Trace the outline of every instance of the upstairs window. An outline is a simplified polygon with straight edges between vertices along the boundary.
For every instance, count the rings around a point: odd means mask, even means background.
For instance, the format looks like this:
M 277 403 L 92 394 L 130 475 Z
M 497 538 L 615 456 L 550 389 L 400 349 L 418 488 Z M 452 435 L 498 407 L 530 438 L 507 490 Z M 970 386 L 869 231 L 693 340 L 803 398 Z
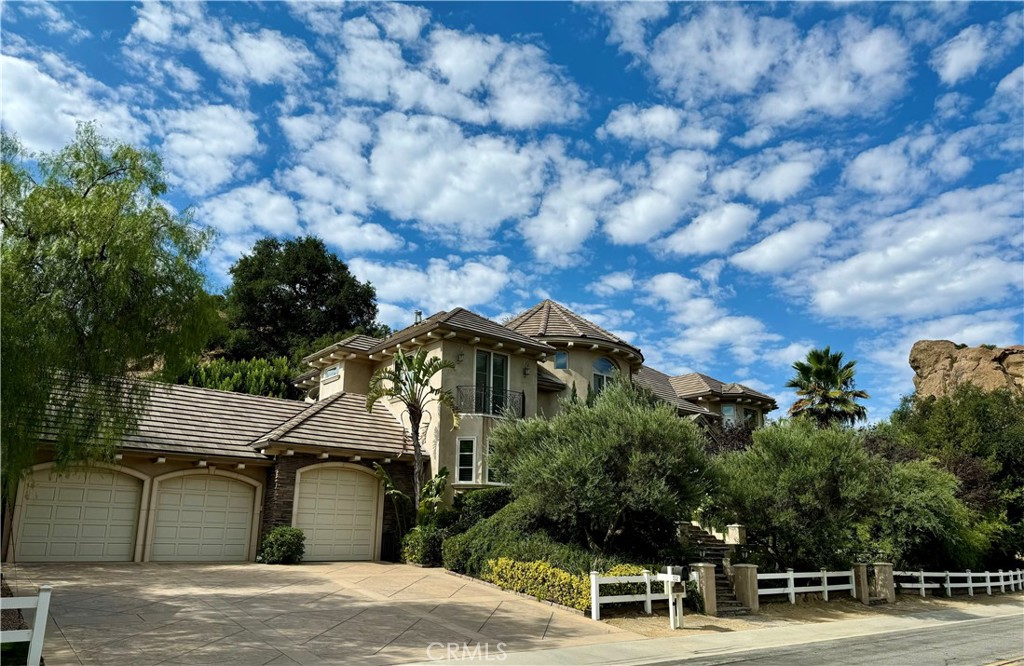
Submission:
M 459 482 L 473 482 L 475 474 L 475 440 L 471 438 L 458 439 L 457 478 Z
M 509 373 L 509 356 L 482 350 L 476 350 L 475 382 L 475 398 L 474 413 L 499 414 L 504 410 L 507 400 Z
M 734 425 L 737 421 L 736 406 L 729 404 L 723 404 L 721 408 L 722 412 L 723 420 L 726 425 Z
M 555 358 L 554 365 L 555 369 L 568 369 L 568 352 L 562 351 L 557 351 L 555 354 Z
M 595 394 L 599 394 L 612 379 L 617 367 L 611 360 L 605 357 L 601 357 L 593 362 L 593 380 L 592 384 Z
M 322 375 L 322 380 L 326 380 L 334 378 L 338 376 L 340 371 L 340 365 L 334 365 L 323 370 Z
M 749 427 L 754 428 L 758 427 L 758 413 L 755 409 L 744 408 L 743 411 L 744 418 L 746 422 Z

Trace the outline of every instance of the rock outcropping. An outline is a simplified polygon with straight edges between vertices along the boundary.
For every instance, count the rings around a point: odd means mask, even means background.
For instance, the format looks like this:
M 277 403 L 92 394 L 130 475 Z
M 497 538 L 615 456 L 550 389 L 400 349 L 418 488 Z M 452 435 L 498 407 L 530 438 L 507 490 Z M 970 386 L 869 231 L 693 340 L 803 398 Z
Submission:
M 918 396 L 940 396 L 948 394 L 961 384 L 972 383 L 985 391 L 1001 388 L 1008 388 L 1016 392 L 1024 393 L 1024 346 L 1019 345 L 1002 348 L 998 347 L 959 347 L 952 342 L 944 340 L 921 340 L 914 344 L 910 353 L 910 364 L 915 373 L 914 382 Z

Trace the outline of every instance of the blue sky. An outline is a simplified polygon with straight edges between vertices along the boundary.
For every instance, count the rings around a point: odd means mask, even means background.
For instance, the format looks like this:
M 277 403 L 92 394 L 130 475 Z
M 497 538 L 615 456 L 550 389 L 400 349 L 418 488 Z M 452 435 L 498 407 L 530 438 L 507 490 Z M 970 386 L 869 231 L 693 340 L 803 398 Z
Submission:
M 944 338 L 970 344 L 1022 342 L 1024 159 L 1024 21 L 1019 3 L 797 4 L 526 3 L 328 4 L 301 3 L 32 3 L 3 3 L 3 124 L 33 150 L 51 150 L 69 141 L 78 120 L 96 120 L 105 134 L 159 150 L 172 183 L 168 201 L 219 232 L 206 263 L 212 289 L 223 288 L 230 264 L 260 236 L 320 235 L 359 277 L 377 286 L 382 321 L 396 327 L 410 323 L 415 307 L 430 312 L 462 305 L 497 320 L 552 297 L 643 348 L 649 364 L 671 374 L 698 370 L 769 392 L 786 408 L 788 367 L 811 347 L 828 345 L 859 361 L 859 386 L 871 392 L 872 418 L 883 418 L 913 388 L 907 354 L 917 338 Z

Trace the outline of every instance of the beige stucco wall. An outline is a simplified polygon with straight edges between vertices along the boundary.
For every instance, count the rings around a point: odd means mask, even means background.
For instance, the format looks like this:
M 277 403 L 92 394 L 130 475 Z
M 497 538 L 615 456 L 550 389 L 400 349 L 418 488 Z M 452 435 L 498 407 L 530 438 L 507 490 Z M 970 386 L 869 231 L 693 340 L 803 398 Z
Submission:
M 593 364 L 599 358 L 604 357 L 609 359 L 616 367 L 620 374 L 629 375 L 630 369 L 626 360 L 602 350 L 592 350 L 585 347 L 575 346 L 570 349 L 555 343 L 559 350 L 568 352 L 568 369 L 555 369 L 555 355 L 551 354 L 541 363 L 545 368 L 566 384 L 567 388 L 561 394 L 545 394 L 553 397 L 544 398 L 544 415 L 553 416 L 559 410 L 558 401 L 559 397 L 566 397 L 571 396 L 574 384 L 578 397 L 582 400 L 586 399 L 588 392 L 592 390 Z

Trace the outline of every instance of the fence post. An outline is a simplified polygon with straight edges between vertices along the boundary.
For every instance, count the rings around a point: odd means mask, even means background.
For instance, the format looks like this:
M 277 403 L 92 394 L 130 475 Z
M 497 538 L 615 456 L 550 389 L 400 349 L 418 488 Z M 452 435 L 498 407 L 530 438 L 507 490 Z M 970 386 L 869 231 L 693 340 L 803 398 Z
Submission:
M 733 566 L 733 580 L 737 599 L 754 613 L 759 612 L 759 595 L 757 575 L 757 566 L 749 564 L 738 564 Z
M 878 595 L 886 598 L 887 602 L 891 604 L 895 602 L 895 587 L 893 571 L 893 564 L 884 562 L 875 562 L 874 565 L 876 587 Z
M 951 597 L 952 595 L 950 584 L 951 584 L 950 579 L 949 571 L 945 571 L 945 593 L 947 597 Z
M 27 662 L 27 666 L 39 666 L 48 616 L 48 610 L 52 589 L 52 585 L 43 585 L 39 587 L 38 604 L 36 608 L 34 623 L 32 629 L 32 636 L 30 641 Z
M 598 572 L 592 570 L 590 574 L 591 588 L 591 619 L 596 621 L 600 620 L 600 601 L 598 577 Z
M 645 614 L 652 615 L 651 587 L 651 571 L 644 569 L 643 573 L 645 585 Z
M 974 589 L 973 575 L 970 569 L 966 569 L 967 580 L 968 584 L 968 590 L 969 596 L 973 597 L 974 595 L 973 589 Z
M 855 598 L 865 605 L 870 605 L 870 591 L 868 585 L 867 564 L 855 564 L 851 573 L 853 574 L 854 594 Z
M 822 568 L 821 573 L 822 591 L 822 595 L 823 601 L 828 602 L 829 598 L 828 585 L 827 570 Z
M 926 596 L 925 583 L 925 578 L 923 570 L 919 571 L 920 594 L 921 598 Z
M 710 617 L 717 616 L 717 593 L 715 565 L 711 563 L 700 562 L 690 564 L 690 570 L 697 573 L 698 588 L 704 600 L 705 614 Z
M 795 585 L 794 570 L 791 568 L 787 568 L 788 578 L 788 596 L 791 604 L 795 604 Z
M 988 595 L 991 596 L 992 591 L 991 590 L 991 579 L 990 572 L 986 570 L 985 575 L 986 590 Z

